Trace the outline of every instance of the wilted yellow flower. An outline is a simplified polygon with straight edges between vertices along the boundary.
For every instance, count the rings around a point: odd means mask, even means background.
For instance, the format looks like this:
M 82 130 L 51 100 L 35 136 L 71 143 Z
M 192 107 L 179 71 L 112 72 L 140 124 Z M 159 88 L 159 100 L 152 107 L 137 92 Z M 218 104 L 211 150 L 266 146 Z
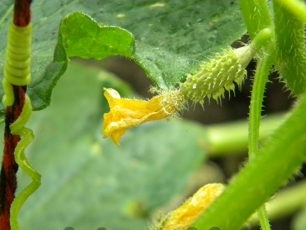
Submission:
M 110 108 L 110 112 L 104 114 L 104 125 L 103 130 L 105 136 L 111 138 L 117 145 L 121 138 L 128 128 L 134 127 L 142 123 L 149 121 L 162 119 L 170 116 L 176 113 L 182 107 L 183 103 L 183 99 L 179 92 L 180 91 L 172 91 L 158 95 L 146 101 L 146 100 L 133 99 L 121 98 L 119 94 L 116 90 L 112 89 L 105 89 L 104 94 L 108 102 Z
M 185 203 L 169 214 L 168 218 L 163 222 L 162 226 L 157 229 L 163 230 L 185 230 L 196 221 L 199 216 L 210 206 L 213 202 L 223 191 L 225 187 L 223 184 L 217 183 L 212 183 L 204 186 L 199 189 L 192 197 L 185 201 Z

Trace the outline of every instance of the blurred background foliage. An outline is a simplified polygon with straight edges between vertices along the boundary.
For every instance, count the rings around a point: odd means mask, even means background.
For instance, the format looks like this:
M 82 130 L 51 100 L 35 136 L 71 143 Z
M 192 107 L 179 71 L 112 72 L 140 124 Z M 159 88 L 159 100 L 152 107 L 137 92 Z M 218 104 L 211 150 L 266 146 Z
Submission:
M 62 229 L 66 226 L 71 226 L 77 229 L 93 229 L 103 226 L 109 229 L 146 229 L 153 214 L 171 201 L 178 199 L 179 195 L 185 192 L 190 192 L 194 189 L 192 185 L 188 186 L 189 181 L 195 170 L 199 168 L 206 157 L 206 153 L 201 145 L 206 130 L 194 124 L 180 119 L 149 124 L 135 129 L 128 133 L 119 147 L 114 145 L 111 141 L 103 138 L 101 132 L 101 122 L 102 112 L 107 106 L 102 96 L 102 89 L 111 82 L 112 86 L 120 90 L 132 93 L 128 86 L 110 74 L 98 69 L 85 67 L 81 64 L 70 63 L 68 70 L 58 84 L 54 91 L 51 106 L 41 112 L 37 112 L 33 115 L 31 124 L 36 136 L 35 141 L 29 150 L 31 161 L 35 167 L 42 175 L 42 186 L 30 199 L 22 209 L 21 226 L 26 229 L 52 229 Z M 27 183 L 27 178 L 21 175 L 20 182 Z

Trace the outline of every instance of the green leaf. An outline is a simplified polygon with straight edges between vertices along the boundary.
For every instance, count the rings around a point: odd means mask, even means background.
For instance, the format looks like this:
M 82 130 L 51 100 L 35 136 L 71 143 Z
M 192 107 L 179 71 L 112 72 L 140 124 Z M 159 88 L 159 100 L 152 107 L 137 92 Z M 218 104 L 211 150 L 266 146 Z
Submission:
M 118 27 L 100 26 L 91 18 L 81 13 L 74 13 L 69 15 L 63 19 L 60 25 L 60 32 L 58 42 L 55 51 L 53 62 L 48 65 L 44 74 L 40 80 L 31 88 L 30 95 L 33 93 L 43 101 L 50 101 L 51 90 L 45 90 L 54 86 L 59 77 L 63 74 L 67 67 L 68 61 L 68 57 L 94 58 L 100 60 L 106 57 L 118 55 L 127 56 L 127 57 L 132 55 L 134 48 L 134 37 L 127 31 Z M 33 106 L 38 109 L 40 109 L 40 104 L 36 104 L 33 100 Z
M 58 79 L 66 69 L 67 61 L 70 56 L 79 56 L 85 58 L 101 59 L 107 56 L 119 55 L 132 59 L 142 67 L 154 84 L 161 88 L 175 87 L 179 82 L 184 80 L 187 74 L 196 69 L 202 61 L 215 52 L 228 46 L 235 40 L 241 36 L 245 30 L 236 1 L 221 0 L 217 1 L 201 0 L 182 1 L 170 0 L 166 2 L 146 1 L 76 1 L 70 0 L 64 1 L 43 1 L 33 1 L 33 22 L 34 28 L 33 51 L 33 81 L 29 90 L 35 109 L 42 109 L 49 104 L 51 92 Z M 61 19 L 69 13 L 79 11 L 86 13 L 96 20 L 98 24 L 84 15 L 78 14 L 71 15 L 62 22 L 60 30 L 58 29 Z M 0 52 L 3 53 L 6 39 L 6 28 L 2 28 L 0 35 Z M 9 7 L 11 1 L 4 0 L 0 8 L 0 12 L 5 12 Z M 100 26 L 104 25 L 119 26 L 129 31 L 134 35 L 134 42 L 130 33 L 117 27 Z M 57 43 L 57 47 L 53 58 L 53 50 Z M 3 65 L 4 60 L 2 55 L 0 65 Z M 135 50 L 132 43 L 135 42 Z
M 150 222 L 149 218 L 153 211 L 169 202 L 175 196 L 185 191 L 187 181 L 196 169 L 202 164 L 205 153 L 200 145 L 200 141 L 205 135 L 205 131 L 197 125 L 180 120 L 149 123 L 141 127 L 130 130 L 123 139 L 120 146 L 116 146 L 108 139 L 103 139 L 100 129 L 102 115 L 100 101 L 104 84 L 101 80 L 101 72 L 95 69 L 87 70 L 76 64 L 69 66 L 67 72 L 54 91 L 51 107 L 41 112 L 33 114 L 31 125 L 36 135 L 35 141 L 29 150 L 31 163 L 42 175 L 42 184 L 38 191 L 32 195 L 20 212 L 22 216 L 20 225 L 22 229 L 42 230 L 42 225 L 45 230 L 63 229 L 69 226 L 79 229 L 96 229 L 101 226 L 111 230 L 146 229 Z M 20 182 L 27 183 L 25 176 L 21 173 Z M 105 78 L 112 79 L 107 74 Z
M 109 56 L 120 55 L 130 57 L 132 56 L 134 49 L 134 39 L 132 35 L 127 31 L 117 27 L 101 26 L 97 24 L 94 20 L 83 14 L 79 13 L 73 13 L 62 20 L 60 27 L 60 34 L 65 51 L 67 56 L 72 57 L 93 58 L 100 60 L 104 58 Z

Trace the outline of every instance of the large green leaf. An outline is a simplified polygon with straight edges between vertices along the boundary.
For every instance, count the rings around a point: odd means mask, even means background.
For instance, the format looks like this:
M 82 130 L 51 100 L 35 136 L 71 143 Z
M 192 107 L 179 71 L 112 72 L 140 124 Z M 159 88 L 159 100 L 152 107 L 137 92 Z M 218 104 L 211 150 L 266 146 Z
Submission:
M 101 80 L 101 72 L 94 70 L 84 70 L 83 66 L 71 65 L 67 72 L 54 91 L 51 107 L 41 112 L 34 113 L 31 124 L 36 136 L 35 141 L 29 150 L 31 163 L 42 175 L 42 184 L 38 191 L 28 200 L 22 210 L 21 229 L 44 230 L 64 229 L 69 226 L 79 229 L 96 229 L 103 226 L 113 230 L 138 229 L 147 229 L 149 222 L 148 218 L 154 210 L 170 201 L 173 196 L 183 192 L 189 178 L 202 162 L 205 155 L 199 140 L 205 136 L 205 131 L 197 125 L 181 120 L 174 120 L 150 123 L 129 131 L 122 141 L 120 146 L 115 146 L 109 139 L 103 139 L 100 130 L 102 115 L 100 101 L 104 84 Z M 21 173 L 20 182 L 24 185 L 29 180 Z M 105 76 L 111 80 L 110 75 Z
M 48 105 L 52 89 L 60 75 L 65 71 L 68 56 L 79 56 L 100 59 L 109 55 L 122 55 L 134 60 L 143 68 L 156 85 L 162 88 L 173 87 L 185 78 L 187 74 L 197 68 L 200 63 L 213 53 L 229 45 L 243 33 L 244 29 L 236 1 L 220 0 L 216 1 L 206 0 L 199 0 L 183 1 L 171 0 L 164 2 L 158 2 L 151 0 L 145 1 L 141 0 L 135 1 L 98 1 L 94 0 L 82 1 L 67 0 L 63 1 L 33 1 L 33 21 L 34 29 L 33 52 L 33 82 L 29 89 L 35 109 L 41 109 Z M 112 28 L 114 33 L 110 36 L 104 34 L 105 30 L 109 32 L 110 28 L 91 24 L 85 16 L 82 21 L 79 14 L 72 17 L 78 17 L 78 21 L 70 16 L 69 26 L 62 27 L 60 37 L 58 33 L 60 20 L 72 11 L 82 11 L 104 25 L 119 26 L 131 32 L 134 36 L 135 42 L 129 32 L 125 33 L 117 27 Z M 3 54 L 6 38 L 6 27 L 2 27 L 0 35 L 0 52 Z M 8 0 L 3 0 L 0 8 L 0 12 L 6 12 L 12 3 Z M 107 38 L 108 49 L 101 39 Z M 57 49 L 53 59 L 53 50 L 57 43 Z M 4 58 L 1 54 L 0 64 L 2 67 Z M 9 18 L 3 17 L 4 21 L 9 22 Z M 81 52 L 91 50 L 85 55 Z M 92 52 L 94 46 L 98 52 Z M 112 46 L 114 52 L 109 52 Z M 70 42 L 75 44 L 71 46 Z

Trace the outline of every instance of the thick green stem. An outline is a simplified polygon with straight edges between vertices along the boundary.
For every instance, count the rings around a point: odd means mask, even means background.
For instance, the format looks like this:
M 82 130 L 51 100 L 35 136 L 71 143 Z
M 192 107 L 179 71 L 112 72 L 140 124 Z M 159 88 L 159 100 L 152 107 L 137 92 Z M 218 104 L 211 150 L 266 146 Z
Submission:
M 199 219 L 194 226 L 200 229 L 209 229 L 213 227 L 218 227 L 223 230 L 234 230 L 239 229 L 252 213 L 256 210 L 272 196 L 299 168 L 305 160 L 306 154 L 306 147 L 305 143 L 306 139 L 306 123 L 303 121 L 306 116 L 306 94 L 302 99 L 290 116 L 269 140 L 254 159 L 248 162 L 242 170 L 231 181 L 229 185 L 224 192 L 217 199 L 212 205 Z
M 286 82 L 290 89 L 296 94 L 300 94 L 306 91 L 306 63 L 305 44 L 304 23 L 299 20 L 293 15 L 284 8 L 283 1 L 279 1 L 273 0 L 274 18 L 274 22 L 276 49 L 276 55 L 277 67 L 280 72 L 282 77 Z
M 299 0 L 275 0 L 276 3 L 280 5 L 292 14 L 299 20 L 304 23 L 306 23 L 306 6 L 304 2 Z
M 245 119 L 245 121 L 239 121 L 222 124 L 212 125 L 205 127 L 207 132 L 207 136 L 205 136 L 205 144 L 211 157 L 216 157 L 220 156 L 245 153 L 247 151 L 248 141 L 248 123 Z M 285 114 L 277 114 L 273 115 L 269 115 L 263 118 L 260 128 L 259 133 L 260 141 L 262 142 L 273 133 L 278 126 L 283 122 L 285 118 Z
M 252 39 L 254 38 L 259 31 L 267 27 L 271 27 L 271 19 L 266 0 L 239 0 L 239 3 L 243 17 L 245 23 L 249 34 Z

